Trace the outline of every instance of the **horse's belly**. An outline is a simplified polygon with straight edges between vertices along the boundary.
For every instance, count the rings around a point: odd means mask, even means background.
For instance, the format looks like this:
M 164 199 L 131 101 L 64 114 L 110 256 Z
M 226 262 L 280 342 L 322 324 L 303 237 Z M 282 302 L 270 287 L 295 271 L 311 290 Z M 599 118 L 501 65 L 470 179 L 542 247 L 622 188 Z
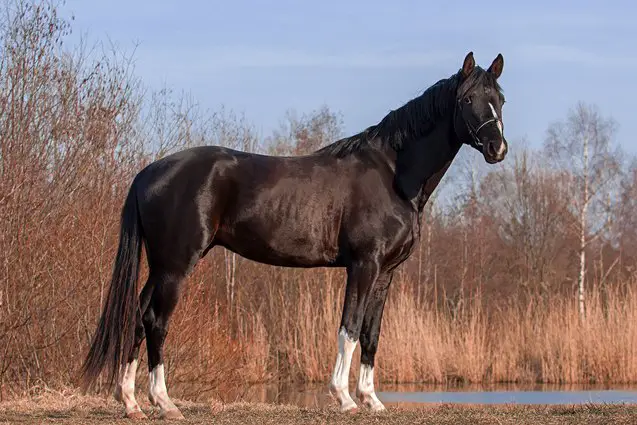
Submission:
M 273 265 L 291 267 L 316 267 L 333 265 L 337 260 L 339 253 L 336 230 L 331 231 L 327 229 L 314 226 L 310 223 L 294 226 L 282 224 L 278 226 L 272 225 L 273 220 L 268 222 L 237 223 L 230 232 L 221 231 L 217 239 L 218 244 L 227 248 L 250 260 Z
M 315 176 L 311 180 L 291 177 L 279 179 L 273 187 L 243 188 L 224 209 L 221 217 L 220 242 L 237 253 L 252 260 L 280 266 L 299 267 L 324 266 L 333 264 L 339 256 L 339 236 L 341 221 L 343 199 L 345 190 L 341 187 L 339 192 L 325 182 L 324 176 Z

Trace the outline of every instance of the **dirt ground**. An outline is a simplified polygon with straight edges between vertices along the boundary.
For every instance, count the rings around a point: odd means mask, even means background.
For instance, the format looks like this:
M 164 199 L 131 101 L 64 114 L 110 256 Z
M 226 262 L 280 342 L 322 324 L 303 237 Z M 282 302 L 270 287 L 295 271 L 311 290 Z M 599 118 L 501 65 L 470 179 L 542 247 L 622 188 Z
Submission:
M 354 413 L 342 414 L 335 408 L 302 408 L 293 406 L 271 405 L 252 403 L 212 403 L 206 404 L 183 402 L 176 402 L 186 418 L 183 424 L 255 424 L 259 425 L 318 424 L 455 424 L 459 425 L 498 424 L 540 424 L 544 425 L 561 424 L 637 424 L 637 406 L 597 405 L 571 406 L 470 406 L 448 405 L 390 405 L 385 413 L 373 413 L 363 410 Z M 122 408 L 111 399 L 61 394 L 47 395 L 29 399 L 0 403 L 0 424 L 43 424 L 54 423 L 79 425 L 84 424 L 120 424 L 133 422 L 124 418 Z M 140 422 L 162 423 L 155 410 L 146 404 L 141 403 L 141 407 L 149 415 L 149 420 Z

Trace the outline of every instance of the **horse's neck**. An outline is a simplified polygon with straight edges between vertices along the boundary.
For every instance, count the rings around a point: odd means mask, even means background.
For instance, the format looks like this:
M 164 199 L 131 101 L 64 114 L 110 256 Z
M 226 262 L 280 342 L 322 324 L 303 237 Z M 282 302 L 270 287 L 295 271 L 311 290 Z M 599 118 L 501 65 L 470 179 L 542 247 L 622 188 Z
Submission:
M 444 176 L 452 163 L 458 151 L 457 149 L 447 160 L 442 163 L 438 169 L 427 178 L 418 196 L 417 203 L 418 207 L 418 211 L 421 212 L 434 191 L 439 184 L 441 180 Z
M 424 207 L 446 173 L 456 156 L 461 146 L 459 144 L 456 146 L 451 146 L 450 150 L 444 155 L 440 155 L 430 173 L 426 178 L 418 196 L 416 202 L 419 213 L 424 209 Z
M 406 140 L 401 148 L 395 154 L 395 181 L 397 189 L 403 197 L 407 198 L 417 210 L 421 211 L 458 152 L 461 145 L 455 141 L 450 120 L 441 120 L 439 124 L 427 135 L 417 139 Z

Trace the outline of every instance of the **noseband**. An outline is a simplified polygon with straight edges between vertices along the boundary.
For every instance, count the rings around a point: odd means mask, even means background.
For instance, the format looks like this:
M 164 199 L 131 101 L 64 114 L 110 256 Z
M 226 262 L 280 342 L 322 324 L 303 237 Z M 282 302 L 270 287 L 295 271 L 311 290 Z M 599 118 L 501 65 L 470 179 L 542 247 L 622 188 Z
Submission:
M 502 121 L 497 117 L 493 117 L 481 123 L 476 129 L 466 120 L 462 114 L 462 110 L 461 106 L 460 101 L 456 101 L 456 115 L 458 110 L 460 110 L 461 118 L 465 125 L 469 133 L 472 138 L 472 145 L 477 148 L 481 150 L 483 149 L 483 144 L 478 135 L 479 131 L 487 125 L 491 123 L 503 125 Z M 456 135 L 458 135 L 456 128 L 456 120 L 454 117 L 454 130 L 456 131 Z

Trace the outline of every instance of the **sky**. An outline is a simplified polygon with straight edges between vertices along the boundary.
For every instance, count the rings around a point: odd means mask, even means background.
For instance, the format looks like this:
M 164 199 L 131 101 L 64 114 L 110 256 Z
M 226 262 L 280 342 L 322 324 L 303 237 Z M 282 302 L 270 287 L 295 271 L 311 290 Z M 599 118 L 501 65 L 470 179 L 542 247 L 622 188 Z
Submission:
M 324 105 L 343 115 L 345 135 L 353 134 L 380 121 L 387 112 L 400 106 L 440 79 L 458 71 L 467 52 L 473 51 L 477 63 L 486 69 L 499 52 L 504 56 L 504 70 L 500 79 L 507 101 L 503 111 L 504 129 L 511 150 L 524 143 L 539 147 L 544 141 L 548 124 L 566 118 L 568 111 L 581 101 L 597 106 L 603 115 L 615 119 L 618 125 L 615 140 L 631 153 L 637 153 L 637 122 L 633 105 L 637 100 L 637 22 L 637 3 L 626 1 L 471 1 L 344 1 L 182 0 L 178 1 L 120 0 L 67 0 L 61 12 L 74 15 L 72 43 L 82 36 L 90 41 L 109 40 L 135 57 L 135 73 L 147 86 L 157 89 L 166 86 L 178 92 L 187 91 L 205 109 L 216 111 L 222 106 L 243 114 L 264 137 L 279 126 L 287 110 L 308 113 Z

